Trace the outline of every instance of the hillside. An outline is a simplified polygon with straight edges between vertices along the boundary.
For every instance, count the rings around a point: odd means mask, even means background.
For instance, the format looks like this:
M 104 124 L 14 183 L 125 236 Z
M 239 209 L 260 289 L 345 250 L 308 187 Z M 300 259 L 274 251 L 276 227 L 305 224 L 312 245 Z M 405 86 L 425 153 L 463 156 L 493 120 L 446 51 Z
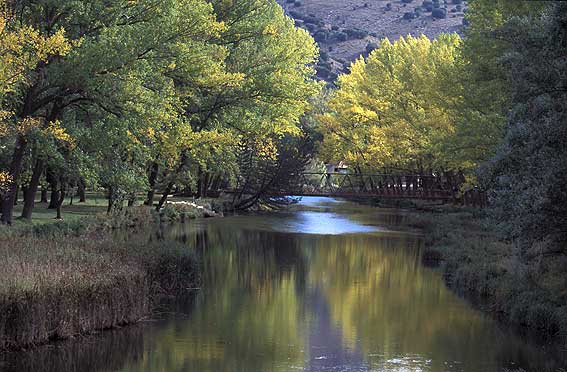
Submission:
M 319 44 L 321 51 L 321 60 L 318 66 L 318 75 L 321 79 L 332 81 L 349 66 L 352 61 L 376 47 L 380 39 L 386 37 L 392 40 L 408 35 L 418 36 L 424 34 L 432 39 L 442 32 L 461 32 L 463 25 L 466 0 L 304 0 L 277 0 L 290 16 L 294 18 L 299 26 L 309 30 Z

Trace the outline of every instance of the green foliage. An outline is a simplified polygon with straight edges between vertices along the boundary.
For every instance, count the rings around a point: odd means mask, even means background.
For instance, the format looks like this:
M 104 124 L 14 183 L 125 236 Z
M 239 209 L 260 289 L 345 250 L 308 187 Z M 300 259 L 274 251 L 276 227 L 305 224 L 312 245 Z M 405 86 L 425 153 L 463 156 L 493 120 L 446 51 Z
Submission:
M 511 47 L 503 62 L 508 76 L 507 82 L 510 88 L 512 109 L 505 140 L 497 155 L 486 169 L 486 177 L 493 192 L 499 218 L 512 236 L 526 242 L 523 248 L 528 249 L 537 241 L 546 241 L 548 246 L 532 259 L 544 254 L 566 254 L 567 222 L 564 211 L 567 207 L 567 195 L 563 185 L 567 180 L 567 158 L 564 150 L 567 145 L 566 87 L 565 66 L 565 54 L 567 50 L 567 34 L 564 26 L 567 18 L 567 5 L 555 4 L 540 17 L 525 17 L 512 19 L 498 31 Z
M 317 53 L 316 45 L 307 32 L 297 28 L 274 0 L 256 0 L 237 2 L 195 0 L 139 1 L 115 0 L 84 3 L 67 0 L 16 2 L 11 10 L 1 16 L 0 31 L 6 30 L 10 38 L 1 41 L 0 82 L 0 192 L 3 197 L 3 222 L 11 223 L 12 201 L 18 185 L 37 189 L 38 180 L 48 170 L 53 179 L 52 187 L 65 191 L 80 183 L 108 188 L 112 203 L 128 199 L 137 192 L 177 186 L 193 188 L 207 178 L 216 178 L 233 183 L 238 175 L 237 145 L 257 137 L 279 137 L 299 134 L 298 120 L 308 107 L 309 97 L 318 92 L 319 85 L 312 80 Z M 156 165 L 158 172 L 157 177 L 149 178 L 148 171 Z
M 507 20 L 517 16 L 536 14 L 544 8 L 546 2 L 503 0 L 471 0 L 467 9 L 466 16 L 465 43 L 463 45 L 463 56 L 464 66 L 461 72 L 460 80 L 466 88 L 462 92 L 463 98 L 460 103 L 461 124 L 459 128 L 459 143 L 452 149 L 458 156 L 462 156 L 464 152 L 474 153 L 478 164 L 487 161 L 494 154 L 496 149 L 500 144 L 504 135 L 506 118 L 510 107 L 510 87 L 506 79 L 506 69 L 501 63 L 502 58 L 510 49 L 511 45 L 506 39 L 498 36 L 497 31 Z

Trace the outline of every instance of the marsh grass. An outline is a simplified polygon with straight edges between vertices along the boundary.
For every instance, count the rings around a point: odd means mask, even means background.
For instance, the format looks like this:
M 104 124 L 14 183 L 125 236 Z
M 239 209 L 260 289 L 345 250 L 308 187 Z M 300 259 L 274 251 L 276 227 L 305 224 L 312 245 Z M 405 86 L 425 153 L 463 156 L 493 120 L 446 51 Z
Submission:
M 67 236 L 57 239 L 42 237 L 0 237 L 0 329 L 0 349 L 11 349 L 20 348 L 54 339 L 63 339 L 97 330 L 112 328 L 137 321 L 149 315 L 154 305 L 165 295 L 173 295 L 177 291 L 197 287 L 199 280 L 197 260 L 188 248 L 170 243 L 156 244 L 117 243 L 104 233 L 93 233 L 79 237 Z
M 484 304 L 483 307 L 505 321 L 527 327 L 563 341 L 567 340 L 567 260 L 565 255 L 549 254 L 549 247 L 543 242 L 526 250 L 522 250 L 514 242 L 505 240 L 499 233 L 495 224 L 481 210 L 470 210 L 459 208 L 438 208 L 413 214 L 410 218 L 410 225 L 423 229 L 427 246 L 424 257 L 428 264 L 435 263 L 441 268 L 450 287 L 462 294 L 473 298 Z

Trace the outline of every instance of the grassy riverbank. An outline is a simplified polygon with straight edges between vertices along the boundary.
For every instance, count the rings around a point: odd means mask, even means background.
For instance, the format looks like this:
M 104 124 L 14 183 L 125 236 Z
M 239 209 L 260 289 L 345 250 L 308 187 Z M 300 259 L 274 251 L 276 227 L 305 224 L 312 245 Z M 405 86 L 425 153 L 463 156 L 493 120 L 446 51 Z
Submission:
M 173 295 L 188 288 L 193 288 L 199 284 L 198 265 L 193 253 L 184 246 L 142 245 L 115 242 L 108 236 L 69 237 L 61 240 L 28 237 L 24 238 L 1 238 L 0 259 L 3 263 L 0 269 L 0 349 L 21 348 L 55 339 L 61 339 L 98 330 L 111 328 L 135 322 L 149 315 L 154 305 L 165 295 Z
M 149 244 L 145 241 L 125 241 L 113 239 L 108 230 L 136 226 L 151 226 L 164 220 L 175 221 L 179 219 L 200 217 L 203 209 L 184 205 L 181 209 L 177 206 L 168 208 L 159 216 L 147 207 L 129 208 L 114 216 L 93 215 L 78 219 L 0 228 L 0 349 L 16 349 L 99 330 L 112 328 L 136 322 L 149 315 L 156 304 L 165 296 L 172 296 L 200 284 L 198 262 L 192 251 L 184 245 L 157 243 Z
M 424 230 L 427 249 L 423 256 L 426 263 L 438 265 L 443 271 L 448 284 L 451 288 L 484 304 L 483 308 L 504 321 L 539 331 L 549 336 L 563 340 L 567 339 L 567 271 L 567 256 L 547 256 L 543 247 L 532 247 L 529 252 L 521 251 L 514 242 L 506 241 L 498 232 L 494 224 L 483 211 L 449 207 L 429 207 L 412 214 L 409 223 Z

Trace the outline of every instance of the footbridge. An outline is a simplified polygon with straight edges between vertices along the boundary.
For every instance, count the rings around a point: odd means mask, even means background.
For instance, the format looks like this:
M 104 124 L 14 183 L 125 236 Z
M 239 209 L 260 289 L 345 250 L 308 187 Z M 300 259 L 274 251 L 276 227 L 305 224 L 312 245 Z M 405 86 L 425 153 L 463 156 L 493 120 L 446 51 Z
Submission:
M 404 199 L 445 200 L 455 200 L 458 195 L 458 187 L 453 180 L 443 176 L 427 175 L 374 174 L 328 173 L 306 172 L 295 175 L 292 185 L 283 189 L 269 190 L 270 196 L 309 196 L 332 197 L 381 198 Z M 232 193 L 242 193 L 247 191 L 237 188 L 227 192 Z

